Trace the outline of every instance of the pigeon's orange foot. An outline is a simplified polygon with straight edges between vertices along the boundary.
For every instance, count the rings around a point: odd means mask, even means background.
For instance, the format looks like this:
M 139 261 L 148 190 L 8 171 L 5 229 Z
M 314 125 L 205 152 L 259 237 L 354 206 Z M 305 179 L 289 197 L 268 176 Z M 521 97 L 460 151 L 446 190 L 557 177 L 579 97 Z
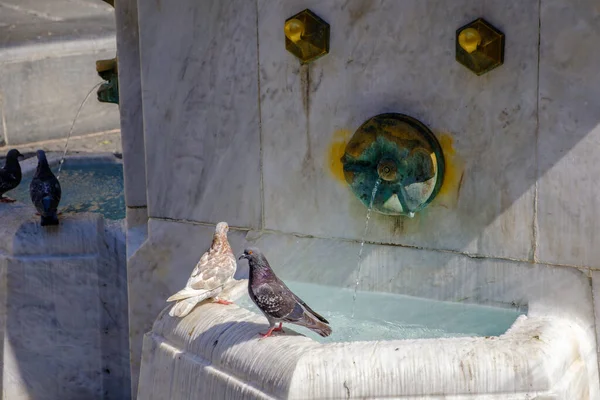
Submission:
M 280 322 L 278 327 L 273 326 L 265 333 L 260 333 L 261 337 L 261 338 L 265 338 L 271 336 L 273 332 L 283 331 L 282 324 L 281 322 Z
M 215 303 L 216 302 L 218 304 L 228 305 L 233 304 L 233 302 L 221 299 L 216 299 Z
M 270 328 L 267 332 L 263 334 L 264 333 L 260 333 L 261 337 L 261 339 L 263 339 L 272 335 L 272 334 L 275 329 L 275 327 L 271 327 L 273 328 Z
M 40 216 L 41 214 L 38 212 L 35 213 L 36 216 Z
M 0 197 L 0 202 L 3 203 L 11 203 L 16 202 L 16 200 L 8 197 Z

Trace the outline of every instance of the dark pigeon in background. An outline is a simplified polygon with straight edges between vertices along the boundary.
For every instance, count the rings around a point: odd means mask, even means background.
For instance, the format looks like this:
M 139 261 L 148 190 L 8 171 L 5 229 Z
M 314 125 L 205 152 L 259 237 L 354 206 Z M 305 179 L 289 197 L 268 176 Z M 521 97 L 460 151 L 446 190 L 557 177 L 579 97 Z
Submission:
M 295 324 L 308 328 L 323 337 L 329 336 L 332 331 L 327 320 L 318 314 L 296 295 L 275 275 L 266 258 L 257 248 L 247 248 L 239 258 L 244 258 L 248 260 L 250 269 L 249 274 L 249 296 L 266 317 L 269 322 L 269 330 L 261 336 L 266 337 L 271 336 L 273 331 L 283 331 L 282 322 Z M 279 327 L 275 327 L 278 321 Z
M 37 150 L 38 165 L 30 185 L 30 196 L 33 203 L 38 212 L 41 216 L 41 226 L 52 225 L 59 225 L 57 210 L 61 197 L 61 188 L 58 180 L 51 170 L 43 150 Z
M 5 193 L 16 188 L 20 184 L 22 177 L 21 168 L 19 163 L 24 157 L 17 149 L 11 149 L 7 154 L 4 167 L 0 171 L 0 202 L 8 203 L 17 201 L 8 197 L 2 197 Z

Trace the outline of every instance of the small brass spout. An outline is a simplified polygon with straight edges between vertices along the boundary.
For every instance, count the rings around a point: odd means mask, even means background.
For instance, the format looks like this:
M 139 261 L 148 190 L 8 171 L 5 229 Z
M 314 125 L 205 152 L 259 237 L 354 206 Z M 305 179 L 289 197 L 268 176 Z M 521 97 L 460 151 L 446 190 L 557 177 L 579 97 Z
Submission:
M 378 163 L 377 170 L 378 174 L 381 179 L 387 181 L 391 182 L 396 180 L 397 176 L 397 168 L 396 163 L 390 160 L 382 160 Z
M 297 19 L 293 18 L 285 22 L 284 31 L 285 35 L 288 39 L 294 43 L 296 43 L 300 41 L 305 30 L 305 26 L 303 22 Z
M 106 82 L 101 85 L 97 92 L 98 101 L 109 103 L 119 104 L 118 77 L 118 62 L 117 57 L 113 59 L 105 60 L 96 60 L 96 69 L 99 76 Z
M 459 44 L 464 50 L 470 54 L 474 52 L 481 43 L 481 36 L 477 30 L 473 28 L 466 28 L 460 32 L 459 37 L 458 35 Z

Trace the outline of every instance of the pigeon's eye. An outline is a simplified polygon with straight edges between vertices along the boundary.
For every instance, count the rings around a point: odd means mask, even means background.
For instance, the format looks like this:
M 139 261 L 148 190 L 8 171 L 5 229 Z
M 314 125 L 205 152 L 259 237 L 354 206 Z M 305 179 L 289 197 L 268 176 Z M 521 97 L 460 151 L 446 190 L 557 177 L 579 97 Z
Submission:
M 249 252 L 246 254 L 251 255 L 254 253 L 252 251 L 247 251 Z

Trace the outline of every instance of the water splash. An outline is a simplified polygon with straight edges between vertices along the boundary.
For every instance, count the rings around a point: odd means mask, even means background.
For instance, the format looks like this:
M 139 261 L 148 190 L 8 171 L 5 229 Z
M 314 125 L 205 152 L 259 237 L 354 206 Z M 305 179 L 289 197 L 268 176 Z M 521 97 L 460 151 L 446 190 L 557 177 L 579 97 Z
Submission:
M 57 179 L 60 179 L 60 174 L 68 149 L 69 140 L 74 128 L 76 122 L 83 107 L 87 101 L 94 91 L 96 89 L 105 82 L 100 82 L 93 86 L 80 105 L 75 116 L 69 131 L 66 141 L 62 157 L 59 163 L 58 171 L 56 175 Z
M 360 278 L 362 255 L 367 234 L 368 230 L 369 222 L 372 210 L 375 197 L 378 189 L 382 179 L 378 179 L 375 184 L 373 188 L 371 197 L 366 217 L 365 228 L 363 233 L 359 252 L 358 256 L 357 275 L 356 281 L 354 289 L 352 305 L 352 311 L 351 318 L 354 318 L 356 301 L 358 289 L 360 282 Z

